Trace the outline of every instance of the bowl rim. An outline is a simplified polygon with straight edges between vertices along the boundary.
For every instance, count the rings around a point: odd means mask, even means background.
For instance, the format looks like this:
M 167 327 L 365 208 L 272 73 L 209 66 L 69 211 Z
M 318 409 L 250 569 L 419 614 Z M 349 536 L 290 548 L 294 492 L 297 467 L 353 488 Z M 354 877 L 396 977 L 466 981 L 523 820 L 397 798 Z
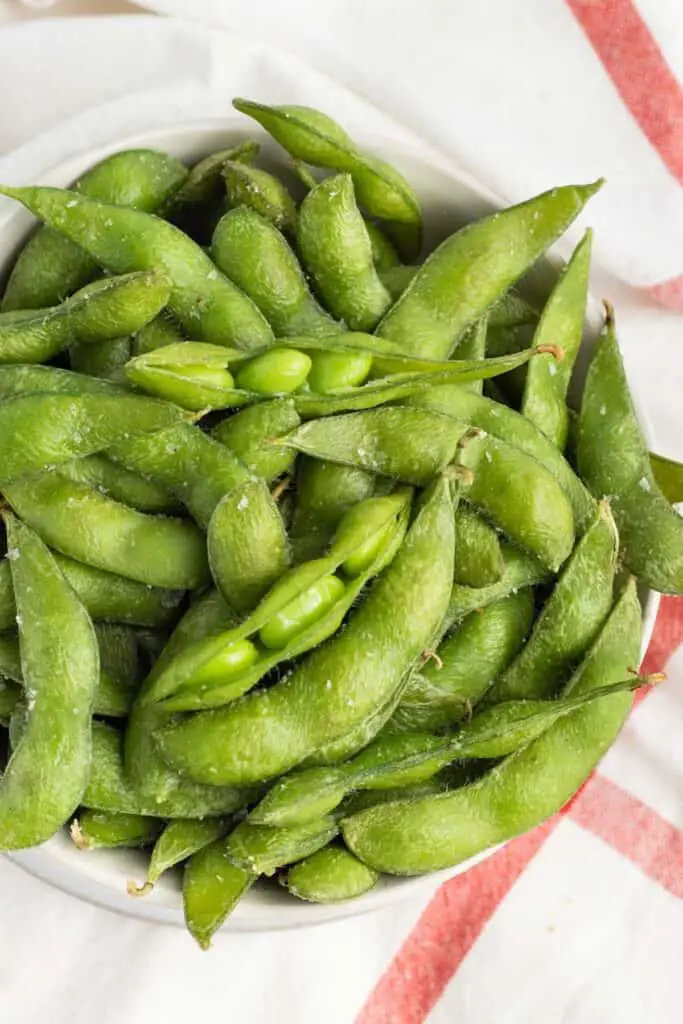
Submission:
M 273 931 L 315 926 L 365 914 L 426 893 L 492 856 L 507 843 L 500 843 L 453 867 L 421 876 L 381 879 L 378 886 L 359 899 L 339 904 L 317 905 L 292 901 L 283 893 L 276 902 L 259 903 L 253 889 L 222 928 L 226 931 Z M 166 878 L 146 899 L 133 899 L 125 894 L 125 881 L 118 891 L 79 869 L 75 861 L 80 852 L 73 848 L 56 849 L 55 838 L 40 847 L 7 854 L 11 861 L 34 877 L 86 902 L 125 916 L 184 928 L 181 906 L 168 906 L 162 900 L 179 887 Z M 203 118 L 133 133 L 92 148 L 83 147 L 35 174 L 33 180 L 64 187 L 64 182 L 73 180 L 86 168 L 120 149 L 151 147 L 163 141 L 165 149 L 171 139 L 219 135 L 224 143 L 244 135 L 247 127 L 242 119 L 229 115 L 223 118 Z M 389 151 L 394 158 L 401 154 L 451 178 L 486 204 L 502 207 L 506 201 L 438 151 L 373 134 L 365 136 L 357 131 L 357 136 L 367 148 L 381 147 L 384 155 Z M 643 653 L 647 649 L 655 623 L 660 596 L 652 591 L 641 591 L 644 612 Z M 14 206 L 8 201 L 0 203 L 0 232 L 17 220 L 30 226 L 30 218 L 22 208 Z M 640 403 L 634 395 L 636 413 L 648 444 L 652 447 L 653 435 L 651 423 Z M 133 864 L 135 851 L 103 851 L 89 851 L 89 862 L 108 862 L 112 855 L 130 854 L 125 863 Z M 596 329 L 601 304 L 590 294 L 586 320 Z M 568 245 L 561 241 L 550 249 L 549 263 L 557 266 L 558 256 Z M 267 148 L 271 144 L 269 138 L 260 128 L 248 125 L 249 135 L 257 134 Z M 6 261 L 0 244 L 0 263 Z M 195 157 L 201 147 L 195 145 Z M 136 871 L 132 865 L 128 875 Z

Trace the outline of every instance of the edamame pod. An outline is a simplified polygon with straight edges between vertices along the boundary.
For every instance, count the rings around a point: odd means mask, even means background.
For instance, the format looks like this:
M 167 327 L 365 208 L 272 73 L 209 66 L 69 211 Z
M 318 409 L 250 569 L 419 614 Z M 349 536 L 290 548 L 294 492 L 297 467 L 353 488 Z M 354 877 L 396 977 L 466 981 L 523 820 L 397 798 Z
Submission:
M 321 818 L 305 825 L 283 828 L 257 825 L 248 820 L 242 821 L 227 838 L 225 848 L 228 858 L 236 865 L 257 875 L 273 875 L 279 868 L 310 855 L 325 846 L 338 832 L 338 823 L 332 818 Z
M 71 369 L 78 373 L 99 378 L 123 385 L 125 384 L 125 376 L 124 367 L 131 357 L 132 353 L 132 342 L 130 337 L 126 336 L 107 341 L 80 344 L 71 346 L 69 353 L 69 361 Z
M 358 467 L 410 483 L 422 484 L 452 460 L 469 428 L 465 423 L 417 408 L 381 408 L 339 417 L 330 417 L 305 424 L 283 439 L 283 443 L 313 457 Z M 467 493 L 467 499 L 512 540 L 528 550 L 554 572 L 562 565 L 574 545 L 574 520 L 568 498 L 556 479 L 542 466 L 519 449 L 489 436 L 472 438 L 463 450 L 463 461 L 473 471 L 474 479 Z
M 255 874 L 233 864 L 226 852 L 224 839 L 220 839 L 194 854 L 185 867 L 183 883 L 183 898 L 185 921 L 188 930 L 203 951 L 209 949 L 212 937 L 256 880 Z
M 310 292 L 302 269 L 295 254 L 284 237 L 275 226 L 255 211 L 246 207 L 240 207 L 225 214 L 216 226 L 211 245 L 211 255 L 217 267 L 253 301 L 269 323 L 278 337 L 289 335 L 329 335 L 342 329 L 321 307 Z
M 97 264 L 78 246 L 50 228 L 40 228 L 23 248 L 13 269 L 5 291 L 2 307 L 4 311 L 47 307 L 59 303 L 97 274 Z M 106 202 L 154 213 L 187 179 L 187 169 L 180 161 L 165 153 L 147 149 L 136 149 L 114 153 L 84 173 L 73 187 L 82 194 Z
M 251 140 L 247 140 L 233 147 L 220 150 L 210 154 L 193 165 L 185 182 L 174 194 L 164 210 L 164 216 L 201 244 L 208 243 L 215 225 L 227 206 L 223 168 L 227 161 L 252 163 L 260 151 L 259 144 Z
M 133 882 L 129 882 L 127 888 L 129 895 L 142 896 L 150 892 L 161 877 L 170 869 L 198 852 L 219 838 L 228 826 L 222 818 L 208 818 L 203 820 L 179 819 L 171 821 L 165 826 L 156 840 L 149 864 L 145 881 L 140 887 Z
M 153 482 L 114 463 L 101 454 L 94 454 L 60 465 L 59 471 L 62 476 L 96 488 L 114 499 L 143 512 L 153 513 L 177 511 L 178 505 L 169 492 Z
M 73 820 L 70 827 L 70 836 L 75 846 L 80 850 L 91 850 L 101 848 L 135 848 L 150 845 L 154 842 L 161 829 L 161 823 L 158 819 L 136 814 L 86 810 L 81 811 Z
M 90 772 L 92 706 L 99 675 L 97 642 L 90 618 L 61 573 L 53 557 L 36 535 L 11 515 L 4 515 L 13 585 L 16 600 L 22 668 L 27 699 L 25 725 L 0 782 L 0 849 L 7 851 L 36 845 L 48 839 L 66 822 L 81 800 Z
M 250 472 L 270 483 L 292 469 L 296 456 L 294 452 L 272 445 L 272 439 L 293 429 L 301 423 L 292 399 L 283 398 L 250 406 L 227 418 L 213 429 L 212 436 L 236 455 Z
M 668 501 L 674 504 L 683 503 L 683 464 L 651 452 L 649 456 L 650 465 L 657 484 Z
M 446 359 L 467 327 L 480 318 L 566 229 L 581 211 L 587 201 L 603 185 L 601 180 L 590 185 L 564 186 L 542 194 L 522 203 L 469 224 L 444 241 L 425 261 L 412 281 L 378 326 L 376 332 L 379 336 L 394 342 L 404 351 L 438 359 Z
M 458 508 L 456 515 L 454 574 L 454 582 L 473 587 L 481 587 L 491 585 L 501 578 L 503 570 L 503 559 L 499 537 L 495 530 L 483 519 L 463 503 Z
M 287 890 L 298 898 L 311 902 L 325 904 L 341 902 L 361 896 L 372 889 L 378 881 L 378 873 L 361 862 L 343 846 L 334 844 L 325 847 L 289 868 L 285 874 L 280 876 L 279 881 Z
M 355 503 L 363 501 L 375 492 L 375 476 L 361 469 L 299 456 L 296 486 L 296 497 L 290 534 L 295 564 L 307 561 L 322 554 L 343 514 Z M 280 450 L 294 451 L 284 447 Z
M 315 289 L 330 312 L 353 330 L 371 331 L 391 304 L 392 298 L 377 274 L 373 260 L 372 245 L 361 214 L 356 204 L 352 177 L 347 174 L 340 174 L 326 179 L 310 191 L 303 201 L 299 212 L 297 240 L 303 263 L 311 277 Z
M 571 713 L 474 783 L 446 794 L 381 804 L 348 817 L 342 824 L 343 837 L 354 854 L 374 869 L 400 875 L 425 873 L 454 865 L 484 849 L 530 829 L 559 810 L 584 781 L 616 737 L 632 705 L 629 693 L 618 693 Z M 640 608 L 633 580 L 620 596 L 598 639 L 569 684 L 569 693 L 584 694 L 623 678 L 631 666 L 638 663 L 642 628 Z
M 253 209 L 283 233 L 293 233 L 296 227 L 297 215 L 296 204 L 284 185 L 277 177 L 267 171 L 240 162 L 228 161 L 223 165 L 222 171 L 229 200 L 232 207 L 237 208 L 242 206 Z
M 23 203 L 35 216 L 79 246 L 110 273 L 119 274 L 137 270 L 157 270 L 165 275 L 171 283 L 169 309 L 194 337 L 247 349 L 270 345 L 272 333 L 267 323 L 249 298 L 224 277 L 201 248 L 174 226 L 149 214 L 88 199 L 75 192 L 45 187 L 21 188 L 3 187 L 0 192 Z
M 65 478 L 54 472 L 46 472 L 5 486 L 2 493 L 15 511 L 50 545 L 73 559 L 151 586 L 195 590 L 208 580 L 208 569 L 204 536 L 191 521 L 146 515 L 112 500 L 94 489 Z
M 137 332 L 132 340 L 130 356 L 137 356 L 167 345 L 181 342 L 185 339 L 179 326 L 167 312 L 162 312 Z
M 198 714 L 167 727 L 156 735 L 162 754 L 171 764 L 201 782 L 207 779 L 219 784 L 226 779 L 259 781 L 278 775 L 367 720 L 393 696 L 405 674 L 435 634 L 446 610 L 452 582 L 454 533 L 452 483 L 444 476 L 439 476 L 416 517 L 398 554 L 344 631 L 314 651 L 302 662 L 288 679 L 225 708 Z
M 620 534 L 623 560 L 630 570 L 647 585 L 663 593 L 683 594 L 683 520 L 671 506 L 659 489 L 651 470 L 647 449 L 634 410 L 616 338 L 613 311 L 607 306 L 606 328 L 597 342 L 586 380 L 579 422 L 577 457 L 579 470 L 595 496 L 608 496 Z
M 543 355 L 528 366 L 521 408 L 522 414 L 532 421 L 561 450 L 565 449 L 568 432 L 568 416 L 566 397 L 574 364 L 582 341 L 589 281 L 592 235 L 590 228 L 583 237 L 563 271 L 546 303 L 534 335 L 533 344 L 542 345 L 549 342 L 560 345 L 565 357 L 559 365 L 549 356 Z
M 601 502 L 593 524 L 579 541 L 560 577 L 551 596 L 546 602 L 535 624 L 527 643 L 513 663 L 490 690 L 487 699 L 494 702 L 516 698 L 539 698 L 553 696 L 570 670 L 584 654 L 599 632 L 611 608 L 618 549 L 618 534 L 607 502 Z

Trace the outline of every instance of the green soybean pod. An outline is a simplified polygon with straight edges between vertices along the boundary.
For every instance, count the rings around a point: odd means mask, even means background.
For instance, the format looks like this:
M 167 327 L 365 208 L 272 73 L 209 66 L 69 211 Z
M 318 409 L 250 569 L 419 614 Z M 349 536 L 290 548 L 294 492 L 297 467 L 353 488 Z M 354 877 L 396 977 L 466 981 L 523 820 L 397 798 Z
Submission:
M 457 359 L 462 360 L 479 360 L 486 358 L 486 341 L 488 326 L 488 318 L 484 316 L 467 330 L 457 348 Z M 461 388 L 479 395 L 483 394 L 483 380 L 473 380 L 460 384 Z M 544 354 L 538 358 L 549 359 L 553 362 L 557 361 L 554 355 Z
M 177 819 L 167 823 L 156 840 L 149 864 L 145 882 L 139 886 L 131 880 L 127 887 L 128 894 L 134 896 L 143 896 L 151 891 L 162 875 L 178 864 L 186 860 L 219 838 L 226 829 L 226 822 L 219 818 L 208 818 L 203 820 Z
M 293 895 L 300 899 L 319 904 L 337 903 L 356 898 L 370 891 L 378 882 L 379 874 L 364 864 L 342 845 L 329 845 L 290 867 L 284 875 L 280 876 L 279 882 Z
M 373 261 L 381 278 L 394 298 L 392 290 L 384 281 L 383 275 L 396 268 L 401 266 L 398 254 L 392 242 L 382 230 L 373 221 L 365 219 L 365 227 L 371 244 Z M 315 180 L 311 184 L 311 188 L 316 184 Z
M 132 353 L 132 343 L 130 337 L 126 336 L 106 341 L 75 345 L 70 348 L 69 355 L 69 361 L 71 369 L 78 373 L 87 375 L 125 385 L 125 376 L 124 367 L 131 357 Z
M 560 809 L 578 789 L 613 742 L 630 710 L 632 697 L 623 691 L 564 717 L 534 741 L 512 754 L 476 782 L 449 793 L 382 804 L 352 815 L 342 822 L 342 835 L 353 853 L 376 870 L 402 875 L 420 874 L 454 865 L 488 847 L 529 830 Z M 638 662 L 642 628 L 640 607 L 633 581 L 628 582 L 595 643 L 570 682 L 568 692 L 579 695 L 624 678 L 630 667 Z
M 147 515 L 113 501 L 98 491 L 49 471 L 3 487 L 4 496 L 17 513 L 51 546 L 73 559 L 151 586 L 179 589 L 196 589 L 208 580 L 208 569 L 204 537 L 200 530 L 190 521 Z M 73 529 L 76 517 L 80 528 Z
M 349 174 L 341 174 L 326 179 L 309 192 L 300 207 L 297 234 L 298 246 L 303 262 L 313 281 L 314 287 L 331 313 L 353 330 L 371 331 L 391 304 L 391 296 L 378 276 L 373 260 L 372 247 L 364 221 L 356 204 L 353 182 Z
M 342 516 L 352 505 L 369 497 L 375 492 L 375 476 L 361 469 L 313 459 L 300 458 L 298 465 L 295 503 L 290 535 L 295 563 L 307 561 L 322 554 Z
M 455 457 L 461 441 L 469 431 L 467 424 L 442 415 L 411 407 L 393 408 L 384 407 L 338 417 L 332 416 L 306 423 L 282 441 L 309 456 L 360 468 L 410 483 L 423 484 Z M 574 518 L 569 500 L 555 477 L 541 465 L 522 451 L 491 436 L 470 438 L 462 453 L 462 462 L 473 471 L 473 481 L 467 492 L 467 499 L 510 539 L 533 554 L 553 571 L 557 571 L 569 555 L 574 543 Z
M 178 504 L 170 493 L 158 485 L 142 476 L 114 463 L 104 455 L 94 454 L 60 465 L 59 471 L 60 475 L 96 488 L 114 499 L 143 512 L 155 513 L 177 511 Z
M 152 433 L 178 421 L 185 415 L 178 408 L 163 402 L 123 392 L 115 395 L 30 393 L 9 398 L 0 403 L 0 487 L 13 480 L 102 450 L 126 437 L 134 436 L 139 433 Z
M 302 269 L 295 254 L 284 237 L 273 224 L 248 207 L 240 207 L 225 214 L 216 226 L 211 245 L 211 254 L 216 266 L 254 302 L 271 326 L 277 337 L 292 335 L 327 336 L 342 329 L 322 308 L 310 292 Z
M 123 735 L 119 730 L 96 719 L 92 724 L 92 762 L 86 789 L 80 801 L 84 807 L 114 813 L 131 813 L 160 818 L 177 818 L 200 819 L 231 814 L 245 805 L 254 793 L 229 787 L 214 786 L 210 787 L 196 786 L 176 778 L 174 787 L 169 787 L 165 793 L 151 796 L 141 792 L 124 770 L 122 745 Z
M 81 850 L 91 850 L 101 848 L 134 848 L 151 845 L 155 840 L 161 828 L 161 823 L 158 819 L 136 814 L 95 811 L 86 809 L 80 812 L 70 825 L 70 836 L 75 846 Z
M 247 819 L 240 822 L 227 838 L 225 849 L 230 860 L 238 866 L 257 875 L 273 875 L 280 868 L 310 855 L 325 846 L 338 832 L 338 824 L 333 817 L 324 817 L 300 826 L 281 828 L 254 824 Z
M 96 568 L 76 562 L 59 554 L 53 553 L 59 568 L 93 619 L 105 620 L 142 626 L 157 627 L 165 626 L 176 614 L 185 591 L 151 587 Z M 16 608 L 12 586 L 9 561 L 2 561 L 0 565 L 0 630 L 7 630 L 15 625 Z
M 577 459 L 579 470 L 595 496 L 608 496 L 620 535 L 623 560 L 630 571 L 651 588 L 664 593 L 683 594 L 683 521 L 661 492 L 652 473 L 647 449 L 633 406 L 615 332 L 613 312 L 608 306 L 606 328 L 598 340 L 589 368 L 583 395 L 579 424 Z
M 323 167 L 351 174 L 359 203 L 370 216 L 390 222 L 395 237 L 410 259 L 421 249 L 422 217 L 419 203 L 411 187 L 404 177 L 388 163 L 358 149 L 349 136 L 333 119 L 315 109 L 304 106 L 285 106 L 271 107 L 243 99 L 234 99 L 233 107 L 253 118 L 296 159 L 317 167 Z
M 203 250 L 173 225 L 149 214 L 88 199 L 73 191 L 36 187 L 32 188 L 3 188 L 0 192 L 23 203 L 34 215 L 78 245 L 105 269 L 114 274 L 153 269 L 165 275 L 171 283 L 169 309 L 192 335 L 206 341 L 248 349 L 268 346 L 272 340 L 272 333 L 267 323 L 250 299 L 223 276 Z
M 227 161 L 223 166 L 222 171 L 229 200 L 232 207 L 245 206 L 251 208 L 272 223 L 277 229 L 286 233 L 293 233 L 296 227 L 297 211 L 295 202 L 282 182 L 274 175 L 265 170 L 235 161 Z
M 194 854 L 189 860 L 185 868 L 183 882 L 183 900 L 185 921 L 188 930 L 203 951 L 210 948 L 212 937 L 256 880 L 256 876 L 251 872 L 232 863 L 225 850 L 225 841 L 220 839 Z
M 285 529 L 278 509 L 263 479 L 251 479 L 224 496 L 215 509 L 208 525 L 207 542 L 209 564 L 215 583 L 228 604 L 238 613 L 248 613 L 285 570 L 289 562 L 289 554 Z
M 551 190 L 522 203 L 469 224 L 444 241 L 424 262 L 413 280 L 377 327 L 376 334 L 396 343 L 403 351 L 437 359 L 447 358 L 467 327 L 480 318 L 566 229 L 581 211 L 589 198 L 600 188 L 602 180 L 590 185 L 567 186 Z
M 547 301 L 534 334 L 533 345 L 542 345 L 550 342 L 563 348 L 564 358 L 559 363 L 548 355 L 542 355 L 528 366 L 521 408 L 521 412 L 539 427 L 560 450 L 564 450 L 567 440 L 569 418 L 566 399 L 572 371 L 582 340 L 588 292 L 592 238 L 592 233 L 589 228 L 576 248 Z
M 492 703 L 515 698 L 539 698 L 553 696 L 573 666 L 584 654 L 600 630 L 611 608 L 618 549 L 618 535 L 608 504 L 601 502 L 594 522 L 578 543 L 535 624 L 528 642 L 513 663 L 494 685 L 487 697 Z
M 212 437 L 231 450 L 252 473 L 271 483 L 292 469 L 296 456 L 292 451 L 276 446 L 272 440 L 296 428 L 301 423 L 293 401 L 287 397 L 249 406 L 219 423 L 212 431 Z
M 408 532 L 400 550 L 346 628 L 311 653 L 286 680 L 218 710 L 205 712 L 172 724 L 155 735 L 163 756 L 175 767 L 198 781 L 260 781 L 282 773 L 368 720 L 396 694 L 404 676 L 436 632 L 446 610 L 451 589 L 453 566 L 454 526 L 452 484 L 443 475 L 437 479 Z
M 50 228 L 40 228 L 23 248 L 13 269 L 5 291 L 2 307 L 4 311 L 50 307 L 63 300 L 97 274 L 97 264 L 78 246 Z M 167 154 L 153 150 L 137 149 L 118 152 L 106 158 L 83 174 L 73 187 L 77 192 L 103 201 L 154 213 L 183 184 L 188 172 L 181 162 Z
M 97 623 L 95 628 L 100 654 L 100 675 L 94 707 L 94 713 L 111 717 L 126 717 L 129 711 L 140 681 L 139 652 L 135 633 L 131 627 L 117 624 Z
M 650 466 L 656 482 L 662 492 L 668 501 L 674 504 L 683 502 L 683 464 L 657 454 L 650 452 L 649 456 Z
M 163 216 L 201 244 L 208 243 L 215 225 L 227 206 L 223 169 L 227 161 L 252 163 L 260 151 L 260 145 L 250 139 L 234 146 L 211 153 L 193 165 L 184 183 L 174 194 L 165 207 Z
M 495 437 L 521 449 L 540 463 L 554 475 L 570 499 L 578 531 L 582 532 L 594 517 L 595 503 L 587 489 L 555 445 L 529 420 L 514 410 L 490 398 L 467 392 L 461 386 L 447 385 L 421 392 L 407 400 L 410 405 L 438 412 L 486 431 Z
M 9 550 L 14 553 L 10 563 L 16 601 L 23 677 L 27 700 L 25 725 L 0 782 L 0 850 L 15 850 L 39 844 L 54 834 L 68 819 L 79 804 L 89 776 L 91 745 L 91 716 L 99 673 L 97 641 L 89 616 L 65 580 L 49 551 L 31 530 L 8 513 L 4 515 Z
M 489 586 L 501 578 L 503 570 L 503 558 L 499 536 L 489 524 L 470 508 L 461 503 L 456 512 L 455 556 L 454 563 L 454 582 L 474 587 Z
M 386 729 L 393 731 L 437 730 L 450 727 L 468 714 L 468 709 L 475 705 L 520 652 L 531 627 L 534 609 L 533 591 L 527 587 L 468 615 L 455 631 L 438 646 L 435 658 L 431 658 L 418 670 L 411 675 L 397 708 Z
M 134 334 L 132 341 L 130 356 L 138 356 L 165 346 L 179 343 L 183 341 L 183 335 L 179 326 L 165 310 L 150 321 Z

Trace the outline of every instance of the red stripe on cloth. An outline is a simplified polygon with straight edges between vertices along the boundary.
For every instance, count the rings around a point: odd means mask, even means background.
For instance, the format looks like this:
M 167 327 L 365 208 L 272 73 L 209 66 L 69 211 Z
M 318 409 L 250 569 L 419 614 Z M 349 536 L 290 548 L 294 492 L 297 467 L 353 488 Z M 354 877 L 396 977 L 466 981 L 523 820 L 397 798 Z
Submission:
M 573 801 L 569 816 L 572 821 L 603 840 L 647 875 L 677 897 L 683 898 L 683 832 L 609 779 L 596 774 L 591 781 Z
M 442 885 L 421 916 L 417 924 L 376 986 L 356 1020 L 356 1024 L 421 1024 L 436 1002 L 500 903 L 517 881 L 560 819 L 553 818 L 535 830 L 512 841 L 485 861 Z
M 677 311 L 683 311 L 683 275 L 676 277 L 663 282 L 640 289 L 648 295 L 659 304 Z
M 580 24 L 625 104 L 670 172 L 679 182 L 683 184 L 683 90 L 673 74 L 655 40 L 631 0 L 565 0 Z

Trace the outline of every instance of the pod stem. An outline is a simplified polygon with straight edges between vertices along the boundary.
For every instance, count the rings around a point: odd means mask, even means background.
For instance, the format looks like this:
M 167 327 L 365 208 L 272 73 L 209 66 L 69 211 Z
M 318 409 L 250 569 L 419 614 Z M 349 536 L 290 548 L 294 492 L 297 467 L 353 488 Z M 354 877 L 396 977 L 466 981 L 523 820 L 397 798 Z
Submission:
M 538 346 L 534 350 L 534 354 L 551 354 L 559 364 L 565 357 L 565 351 L 563 347 L 555 344 L 543 344 Z
M 80 827 L 78 819 L 74 817 L 69 829 L 70 836 L 75 846 L 80 850 L 87 850 L 90 848 L 90 844 Z
M 134 897 L 144 897 L 154 889 L 154 883 L 147 881 L 141 885 L 137 885 L 134 881 L 129 880 L 126 886 L 127 895 Z

